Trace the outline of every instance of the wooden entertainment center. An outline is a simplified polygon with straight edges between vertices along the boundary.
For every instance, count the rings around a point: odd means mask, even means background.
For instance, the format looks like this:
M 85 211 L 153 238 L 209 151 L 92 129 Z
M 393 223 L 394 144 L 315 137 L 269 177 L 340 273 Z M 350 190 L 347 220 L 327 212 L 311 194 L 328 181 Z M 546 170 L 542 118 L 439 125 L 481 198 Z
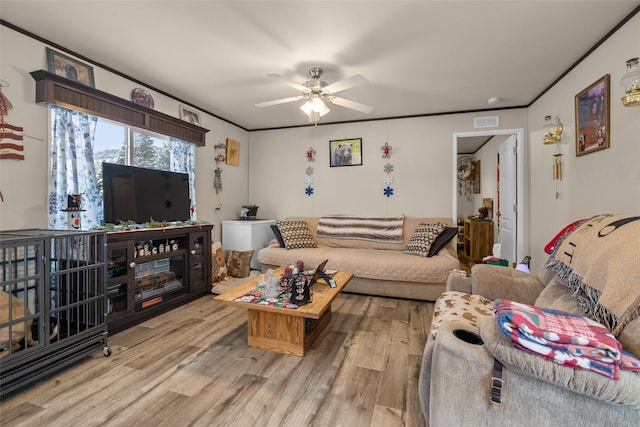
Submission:
M 211 288 L 211 231 L 213 226 L 209 224 L 111 232 L 107 234 L 107 321 L 109 334 L 115 333 L 209 293 Z

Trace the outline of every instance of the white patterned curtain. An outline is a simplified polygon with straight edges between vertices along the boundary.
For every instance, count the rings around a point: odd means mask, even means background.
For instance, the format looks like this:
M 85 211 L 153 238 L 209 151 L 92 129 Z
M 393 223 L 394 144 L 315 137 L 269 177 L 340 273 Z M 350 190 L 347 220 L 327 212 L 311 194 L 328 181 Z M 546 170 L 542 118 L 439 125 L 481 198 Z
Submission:
M 50 229 L 68 229 L 67 212 L 62 211 L 67 208 L 68 194 L 82 194 L 81 207 L 84 211 L 81 215 L 81 229 L 86 230 L 103 224 L 103 209 L 93 161 L 93 144 L 97 118 L 83 113 L 53 106 L 50 108 L 51 120 L 51 155 L 49 177 L 49 214 L 48 225 Z
M 191 220 L 197 220 L 196 205 L 195 180 L 195 151 L 194 144 L 175 138 L 170 138 L 171 149 L 170 156 L 170 168 L 172 172 L 188 173 L 189 177 L 190 216 Z

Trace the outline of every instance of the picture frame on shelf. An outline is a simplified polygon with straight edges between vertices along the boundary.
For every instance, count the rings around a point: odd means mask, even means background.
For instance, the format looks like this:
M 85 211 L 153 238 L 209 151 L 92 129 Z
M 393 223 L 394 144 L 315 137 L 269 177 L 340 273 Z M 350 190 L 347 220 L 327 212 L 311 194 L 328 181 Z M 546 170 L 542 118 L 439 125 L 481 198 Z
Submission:
M 201 126 L 201 118 L 199 112 L 187 106 L 180 104 L 179 109 L 180 119 L 189 123 L 199 126 Z
M 580 156 L 604 149 L 610 148 L 610 75 L 607 74 L 597 80 L 575 96 L 576 138 L 576 156 Z
M 92 67 L 66 55 L 47 47 L 46 49 L 47 67 L 48 71 L 56 75 L 72 80 L 90 87 L 95 88 L 94 76 Z
M 333 140 L 329 141 L 330 159 L 330 167 L 355 166 L 360 166 L 363 164 L 362 147 L 362 138 L 353 138 L 349 139 Z

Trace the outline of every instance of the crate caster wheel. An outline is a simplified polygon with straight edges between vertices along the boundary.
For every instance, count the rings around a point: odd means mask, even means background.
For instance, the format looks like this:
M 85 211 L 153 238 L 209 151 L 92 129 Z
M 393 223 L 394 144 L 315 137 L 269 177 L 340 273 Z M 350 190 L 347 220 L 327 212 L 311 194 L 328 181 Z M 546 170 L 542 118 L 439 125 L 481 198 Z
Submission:
M 103 353 L 105 357 L 107 357 L 111 356 L 112 352 L 112 350 L 108 347 L 104 347 L 103 349 Z

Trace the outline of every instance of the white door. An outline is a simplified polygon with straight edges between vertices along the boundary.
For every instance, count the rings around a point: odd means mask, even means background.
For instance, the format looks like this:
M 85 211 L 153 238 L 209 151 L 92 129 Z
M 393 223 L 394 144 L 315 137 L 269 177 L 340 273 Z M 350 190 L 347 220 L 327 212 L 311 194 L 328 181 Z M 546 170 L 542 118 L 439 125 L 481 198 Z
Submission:
M 499 171 L 498 196 L 499 208 L 498 215 L 496 219 L 499 223 L 497 229 L 498 235 L 496 241 L 501 244 L 501 257 L 506 259 L 510 262 L 516 262 L 517 234 L 517 155 L 516 147 L 517 143 L 516 135 L 512 135 L 498 145 L 498 165 Z

